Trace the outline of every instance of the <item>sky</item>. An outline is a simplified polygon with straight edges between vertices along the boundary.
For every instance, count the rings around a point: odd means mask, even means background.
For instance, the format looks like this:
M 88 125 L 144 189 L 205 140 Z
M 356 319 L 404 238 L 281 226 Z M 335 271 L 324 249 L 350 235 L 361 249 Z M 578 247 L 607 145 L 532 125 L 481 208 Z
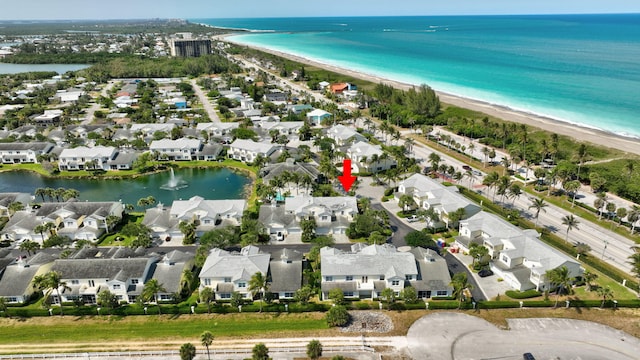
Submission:
M 150 0 L 0 0 L 0 20 L 36 20 L 97 19 L 200 18 L 296 17 L 333 16 L 390 16 L 413 15 L 475 15 L 500 14 L 631 13 L 640 13 L 640 1 L 632 0 L 443 0 L 278 0 Z

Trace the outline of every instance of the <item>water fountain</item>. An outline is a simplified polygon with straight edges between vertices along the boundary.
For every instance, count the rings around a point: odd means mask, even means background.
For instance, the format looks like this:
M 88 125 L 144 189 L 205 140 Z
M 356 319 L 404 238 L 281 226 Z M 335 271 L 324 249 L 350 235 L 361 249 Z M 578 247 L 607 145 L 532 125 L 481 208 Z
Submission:
M 177 190 L 182 189 L 188 186 L 188 183 L 180 178 L 175 176 L 174 170 L 172 167 L 170 170 L 170 177 L 168 182 L 160 187 L 161 189 L 166 190 L 174 191 Z

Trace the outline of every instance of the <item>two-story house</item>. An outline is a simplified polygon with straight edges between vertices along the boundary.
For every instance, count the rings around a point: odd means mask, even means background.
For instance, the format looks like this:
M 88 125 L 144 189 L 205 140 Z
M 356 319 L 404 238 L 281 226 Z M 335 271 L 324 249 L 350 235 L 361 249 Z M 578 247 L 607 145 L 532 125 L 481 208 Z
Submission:
M 32 142 L 26 143 L 15 142 L 11 143 L 0 143 L 0 160 L 5 164 L 32 163 L 38 163 L 38 156 L 48 154 L 53 150 L 54 145 L 50 143 L 40 142 Z
M 40 252 L 27 259 L 20 258 L 15 262 L 6 266 L 0 280 L 0 297 L 4 297 L 9 304 L 23 304 L 28 302 L 37 290 L 33 285 L 33 279 L 35 276 L 42 275 L 50 271 L 54 261 L 54 257 L 43 252 Z
M 415 174 L 399 183 L 398 191 L 395 195 L 395 200 L 398 201 L 402 195 L 411 195 L 418 206 L 426 210 L 433 209 L 438 216 L 440 220 L 425 219 L 430 227 L 448 226 L 449 227 L 457 227 L 457 223 L 451 221 L 450 215 L 460 209 L 464 209 L 464 213 L 462 219 L 468 218 L 480 212 L 481 208 L 459 193 L 458 188 L 454 186 L 445 186 L 435 180 L 421 174 Z
M 25 208 L 28 206 L 31 201 L 31 195 L 28 193 L 23 193 L 14 192 L 10 193 L 0 193 L 0 217 L 10 217 L 9 207 L 13 203 L 17 202 L 23 204 Z
M 197 160 L 197 153 L 202 149 L 202 142 L 198 139 L 190 139 L 182 138 L 177 140 L 165 139 L 152 141 L 149 148 L 152 152 L 157 152 L 160 159 L 184 161 L 193 160 Z
M 117 148 L 110 146 L 102 146 L 88 147 L 83 146 L 79 147 L 63 149 L 59 156 L 58 161 L 59 171 L 74 170 L 99 169 L 106 170 L 110 169 L 109 161 L 116 158 L 117 152 Z
M 169 211 L 169 220 L 178 221 L 192 222 L 197 225 L 196 232 L 199 236 L 205 232 L 220 226 L 240 226 L 243 213 L 246 207 L 246 200 L 242 199 L 234 200 L 235 199 L 219 200 L 206 200 L 199 196 L 195 196 L 187 200 L 175 200 L 172 205 Z
M 321 271 L 321 282 L 322 300 L 328 300 L 331 289 L 342 289 L 345 298 L 358 299 L 374 299 L 380 297 L 383 290 L 387 288 L 392 288 L 397 296 L 405 287 L 413 285 L 418 279 L 419 271 L 414 255 L 410 252 L 400 252 L 391 244 L 379 245 L 372 245 L 354 244 L 349 252 L 330 247 L 325 247 L 320 250 L 320 256 L 322 264 Z
M 208 134 L 209 138 L 218 138 L 231 137 L 233 130 L 238 128 L 240 124 L 239 122 L 210 122 L 206 123 L 198 123 L 195 128 L 200 132 L 204 131 Z
M 245 162 L 253 162 L 259 155 L 265 158 L 270 157 L 279 147 L 271 143 L 258 142 L 242 139 L 237 139 L 229 145 L 228 156 L 233 159 Z
M 518 290 L 536 289 L 540 291 L 549 289 L 549 283 L 545 272 L 564 266 L 569 270 L 569 276 L 573 278 L 581 275 L 584 270 L 576 260 L 544 244 L 539 238 L 540 234 L 533 230 L 522 230 L 495 215 L 484 212 L 480 212 L 466 220 L 461 221 L 459 235 L 456 239 L 456 244 L 467 251 L 472 242 L 486 247 L 492 260 L 490 264 L 492 270 L 511 286 Z
M 303 254 L 295 250 L 285 248 L 272 252 L 269 267 L 271 278 L 271 283 L 268 290 L 273 294 L 277 295 L 277 299 L 293 299 L 297 290 L 302 286 L 303 272 Z
M 360 142 L 368 142 L 365 136 L 359 133 L 354 129 L 340 124 L 332 127 L 327 130 L 326 136 L 334 140 L 337 146 L 348 146 L 355 143 Z
M 216 248 L 211 250 L 199 274 L 201 290 L 206 287 L 212 288 L 215 294 L 216 300 L 230 300 L 233 292 L 239 292 L 245 300 L 254 298 L 249 290 L 249 282 L 254 274 L 259 273 L 266 277 L 269 275 L 269 266 L 271 255 L 266 253 L 261 253 L 257 247 L 253 246 L 243 247 L 240 252 L 231 252 Z
M 384 153 L 380 145 L 373 145 L 363 141 L 358 141 L 349 147 L 346 154 L 348 158 L 352 160 L 352 171 L 356 173 L 362 172 L 375 173 L 397 167 L 397 161 Z
M 294 216 L 296 225 L 290 227 L 286 229 L 287 233 L 301 232 L 300 227 L 300 221 L 312 218 L 316 221 L 316 234 L 325 235 L 331 234 L 335 235 L 344 234 L 358 212 L 356 197 L 314 197 L 306 195 L 293 196 L 285 199 L 285 214 Z M 262 207 L 261 210 L 266 209 L 266 207 Z

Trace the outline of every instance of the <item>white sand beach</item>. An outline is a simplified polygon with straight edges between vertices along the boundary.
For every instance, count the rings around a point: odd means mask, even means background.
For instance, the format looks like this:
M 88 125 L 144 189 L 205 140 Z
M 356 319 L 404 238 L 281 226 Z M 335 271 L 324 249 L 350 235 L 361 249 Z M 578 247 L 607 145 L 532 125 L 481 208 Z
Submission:
M 441 102 L 481 112 L 494 117 L 513 122 L 525 124 L 562 135 L 568 136 L 578 140 L 616 149 L 633 154 L 640 155 L 640 140 L 574 124 L 559 120 L 519 111 L 502 106 L 441 92 L 435 89 L 440 97 Z M 384 83 L 404 90 L 420 84 L 409 84 L 355 71 L 326 64 L 306 58 L 266 48 L 237 43 L 239 45 L 250 47 L 301 63 L 348 75 L 357 78 L 377 83 Z M 218 39 L 233 43 L 232 34 L 218 36 Z

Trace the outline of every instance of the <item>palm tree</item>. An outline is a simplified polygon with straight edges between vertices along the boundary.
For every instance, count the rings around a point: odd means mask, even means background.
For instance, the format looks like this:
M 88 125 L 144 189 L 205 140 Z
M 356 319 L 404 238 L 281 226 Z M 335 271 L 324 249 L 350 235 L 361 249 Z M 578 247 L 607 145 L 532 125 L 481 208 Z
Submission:
M 153 299 L 156 304 L 157 304 L 158 308 L 159 314 L 161 314 L 161 309 L 160 305 L 158 301 L 158 293 L 163 292 L 167 292 L 163 285 L 159 283 L 157 279 L 150 279 L 144 286 L 142 293 L 142 297 L 148 300 Z
M 310 359 L 315 360 L 319 359 L 322 355 L 322 349 L 323 351 L 322 345 L 319 340 L 311 340 L 307 345 L 307 355 Z
M 541 212 L 542 211 L 546 213 L 546 211 L 547 210 L 543 209 L 549 205 L 541 198 L 531 198 L 532 203 L 533 204 L 528 207 L 528 209 L 534 208 L 535 210 L 535 218 L 536 220 L 535 225 L 537 228 L 540 211 Z
M 638 220 L 640 217 L 640 209 L 637 205 L 633 205 L 631 209 L 628 212 L 627 216 L 627 220 L 631 225 L 631 234 L 633 235 L 635 229 L 635 225 Z
M 572 203 L 571 207 L 573 208 L 575 204 L 575 200 L 579 189 L 580 189 L 581 184 L 578 180 L 575 180 L 571 181 L 567 181 L 563 182 L 563 186 L 565 190 L 573 194 L 572 199 Z
M 34 227 L 33 231 L 40 234 L 41 236 L 41 240 L 44 241 L 44 235 L 43 235 L 46 230 L 47 232 L 47 227 L 43 224 L 38 224 L 38 225 Z
M 559 296 L 565 288 L 569 293 L 570 289 L 571 279 L 569 275 L 569 269 L 565 266 L 546 271 L 546 277 L 550 284 L 556 287 L 556 296 L 555 307 L 557 307 Z
M 62 301 L 60 293 L 61 287 L 63 291 L 71 289 L 66 282 L 62 281 L 60 272 L 55 271 L 50 271 L 50 272 L 34 277 L 33 284 L 34 287 L 43 290 L 45 293 L 45 298 L 48 298 L 55 289 L 57 297 L 60 306 L 60 316 L 64 315 L 63 314 L 63 310 Z
M 182 221 L 179 224 L 179 229 L 182 233 L 184 235 L 183 238 L 183 244 L 185 245 L 189 245 L 195 243 L 196 231 L 195 231 L 197 226 L 192 222 Z
M 579 230 L 578 226 L 579 222 L 577 218 L 575 218 L 572 214 L 570 215 L 564 216 L 562 219 L 562 224 L 566 226 L 567 226 L 567 228 L 565 240 L 566 241 L 568 242 L 568 238 L 569 232 L 570 231 L 575 228 L 575 229 Z
M 257 343 L 252 349 L 252 360 L 269 360 L 269 350 L 265 345 L 264 343 Z
M 211 303 L 215 298 L 215 294 L 212 288 L 208 287 L 204 287 L 199 293 L 200 301 L 205 303 L 207 306 L 208 313 L 212 312 L 211 311 Z
M 256 272 L 251 278 L 248 285 L 248 289 L 252 294 L 254 298 L 257 294 L 261 295 L 262 300 L 264 300 L 266 292 L 269 286 L 268 278 L 260 272 Z M 260 313 L 262 310 L 262 301 L 260 301 Z
M 201 341 L 202 345 L 206 347 L 207 355 L 209 360 L 210 360 L 210 357 L 209 346 L 212 345 L 214 337 L 212 333 L 208 331 L 206 331 L 201 334 Z
M 472 289 L 472 285 L 471 285 L 468 280 L 466 272 L 455 273 L 450 283 L 454 290 L 453 293 L 454 297 L 459 300 L 459 304 L 458 309 L 460 309 L 462 301 L 464 297 L 464 292 L 468 289 Z
M 30 256 L 32 251 L 35 255 L 35 253 L 39 248 L 40 250 L 40 246 L 41 245 L 36 242 L 29 240 L 25 240 L 20 244 L 19 249 L 22 251 L 27 251 L 29 257 Z
M 398 204 L 401 208 L 403 213 L 405 213 L 410 210 L 414 209 L 418 206 L 417 205 L 412 195 L 403 194 L 400 198 Z
M 614 293 L 613 293 L 612 289 L 608 286 L 603 286 L 605 287 L 600 286 L 597 290 L 598 295 L 602 297 L 602 302 L 600 307 L 603 308 L 605 304 L 606 300 L 613 298 Z
M 587 270 L 583 273 L 582 278 L 584 279 L 587 291 L 591 291 L 592 285 L 591 283 L 597 279 L 598 277 L 599 276 L 595 273 L 591 272 L 588 270 Z
M 587 146 L 584 144 L 580 144 L 580 145 L 577 151 L 577 156 L 579 161 L 577 174 L 577 178 L 579 181 L 580 171 L 586 157 L 588 154 Z
M 7 298 L 3 297 L 0 297 L 0 312 L 6 313 L 5 314 L 8 318 L 8 314 L 6 314 L 8 308 L 8 302 Z
M 25 209 L 25 205 L 20 202 L 13 202 L 8 205 L 8 212 L 9 218 L 18 211 L 21 211 Z
M 36 188 L 34 193 L 36 197 L 40 196 L 41 197 L 43 202 L 45 201 L 46 189 L 44 188 Z
M 181 360 L 193 360 L 196 356 L 196 349 L 194 345 L 190 343 L 184 343 L 180 348 L 180 356 Z

